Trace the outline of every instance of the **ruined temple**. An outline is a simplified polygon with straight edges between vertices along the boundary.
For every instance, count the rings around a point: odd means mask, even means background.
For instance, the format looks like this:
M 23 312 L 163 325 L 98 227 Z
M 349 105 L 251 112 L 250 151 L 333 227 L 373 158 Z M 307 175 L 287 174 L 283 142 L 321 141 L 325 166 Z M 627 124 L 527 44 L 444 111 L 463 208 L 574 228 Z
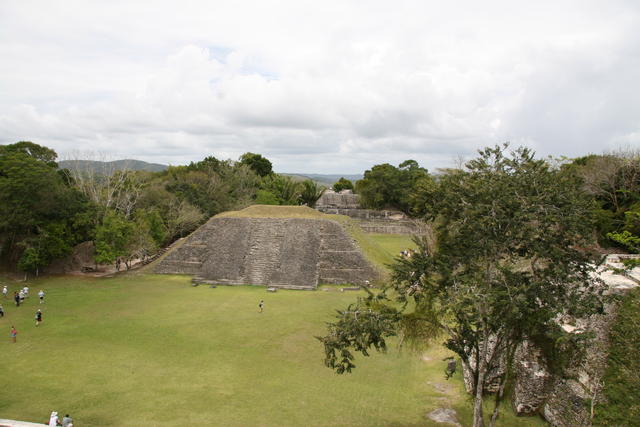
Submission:
M 328 214 L 334 214 L 345 215 L 357 220 L 362 230 L 368 233 L 391 234 L 416 234 L 420 233 L 421 224 L 417 221 L 408 218 L 403 212 L 396 210 L 382 210 L 362 209 L 359 203 L 359 195 L 347 189 L 337 192 L 330 189 L 324 191 L 316 203 L 314 208 L 319 211 Z
M 580 333 L 589 332 L 593 338 L 583 352 L 576 354 L 561 374 L 553 373 L 539 348 L 531 341 L 524 341 L 516 351 L 514 359 L 514 373 L 512 405 L 517 415 L 532 415 L 539 414 L 554 427 L 591 427 L 589 405 L 594 396 L 599 399 L 599 391 L 607 364 L 610 330 L 617 317 L 617 303 L 607 303 L 603 314 L 581 319 L 575 319 L 570 323 L 560 322 L 561 327 L 568 333 Z M 622 269 L 621 259 L 629 255 L 608 255 L 603 266 L 599 269 L 598 274 L 610 294 L 624 295 L 630 290 L 640 285 L 640 267 L 624 275 L 614 273 L 611 268 Z M 501 363 L 492 371 L 488 372 L 488 386 L 485 391 L 492 393 L 496 391 L 493 380 L 505 373 L 505 366 Z M 467 391 L 471 392 L 472 384 L 471 373 L 463 362 L 463 374 Z
M 350 237 L 338 222 L 319 218 L 213 217 L 157 263 L 154 270 L 158 273 L 181 274 L 190 274 L 198 281 L 206 283 L 236 285 L 245 284 L 294 289 L 314 289 L 320 284 L 326 283 L 339 284 L 363 284 L 376 278 L 378 273 L 368 262 Z

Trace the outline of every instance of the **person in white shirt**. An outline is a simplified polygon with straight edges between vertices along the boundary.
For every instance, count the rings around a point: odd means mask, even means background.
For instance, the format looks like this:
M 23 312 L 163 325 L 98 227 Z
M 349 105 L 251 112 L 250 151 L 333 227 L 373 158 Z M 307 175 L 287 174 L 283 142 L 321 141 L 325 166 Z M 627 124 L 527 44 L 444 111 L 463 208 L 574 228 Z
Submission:
M 6 285 L 4 285 L 2 291 L 4 297 L 6 300 L 8 293 L 8 289 Z
M 57 412 L 53 411 L 51 414 L 48 426 L 51 427 L 56 427 L 60 425 L 59 420 L 59 416 L 58 418 Z
M 40 302 L 40 304 L 43 304 L 44 302 L 45 292 L 42 290 L 41 289 L 38 293 L 39 298 Z

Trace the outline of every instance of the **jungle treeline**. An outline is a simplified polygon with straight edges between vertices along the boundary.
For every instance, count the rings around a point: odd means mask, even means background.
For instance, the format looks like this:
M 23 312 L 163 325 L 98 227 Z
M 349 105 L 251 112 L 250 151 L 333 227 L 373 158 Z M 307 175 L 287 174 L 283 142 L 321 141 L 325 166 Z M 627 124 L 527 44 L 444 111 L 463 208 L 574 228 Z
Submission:
M 300 181 L 273 172 L 271 162 L 260 154 L 246 153 L 236 160 L 223 160 L 210 156 L 185 166 L 171 166 L 167 170 L 156 172 L 116 169 L 83 168 L 80 160 L 75 167 L 60 169 L 57 164 L 58 156 L 54 150 L 28 141 L 0 146 L 0 257 L 4 268 L 37 274 L 53 261 L 69 255 L 77 244 L 87 241 L 95 242 L 97 264 L 123 262 L 128 268 L 130 261 L 152 255 L 160 248 L 190 233 L 210 217 L 224 211 L 240 209 L 252 204 L 291 205 L 314 205 L 324 189 L 312 180 Z M 583 191 L 591 196 L 597 220 L 594 230 L 601 245 L 636 253 L 640 251 L 640 152 L 621 152 L 550 161 L 565 173 L 578 175 L 583 183 Z M 436 184 L 449 170 L 431 173 L 412 159 L 397 165 L 379 164 L 366 171 L 363 179 L 354 183 L 342 178 L 335 185 L 335 190 L 352 189 L 359 194 L 362 207 L 374 209 L 397 209 L 415 217 L 424 218 L 435 194 Z

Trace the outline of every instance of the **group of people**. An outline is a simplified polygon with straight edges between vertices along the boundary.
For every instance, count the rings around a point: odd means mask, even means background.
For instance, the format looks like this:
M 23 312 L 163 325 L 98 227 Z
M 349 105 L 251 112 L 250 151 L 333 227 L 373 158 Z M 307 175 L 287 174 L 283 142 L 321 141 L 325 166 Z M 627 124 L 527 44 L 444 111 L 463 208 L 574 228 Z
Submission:
M 407 249 L 405 250 L 401 250 L 400 253 L 401 257 L 406 258 L 410 258 L 414 253 L 415 252 L 411 249 Z
M 16 306 L 20 306 L 20 304 L 24 302 L 25 299 L 29 297 L 29 286 L 25 286 L 18 291 L 15 291 L 13 297 Z M 44 304 L 45 293 L 42 289 L 38 293 L 40 304 Z M 4 285 L 2 291 L 3 296 L 6 300 L 8 297 L 8 293 L 9 293 L 7 285 Z
M 14 300 L 16 306 L 19 307 L 29 295 L 29 286 L 25 286 L 18 291 L 14 292 L 13 300 Z M 35 318 L 35 327 L 39 326 L 43 320 L 43 315 L 42 311 L 39 307 L 35 313 L 34 320 Z M 17 340 L 17 329 L 13 324 L 10 329 L 10 338 L 14 344 Z M 45 294 L 44 290 L 40 290 L 38 293 L 39 301 L 40 304 L 44 304 Z M 4 299 L 8 299 L 9 290 L 7 285 L 3 285 L 2 292 Z M 3 318 L 5 314 L 2 304 L 0 304 L 0 318 Z
M 58 412 L 54 411 L 51 414 L 48 425 L 50 427 L 60 427 L 58 426 L 67 427 L 73 427 L 73 420 L 70 416 L 69 414 L 66 414 L 61 421 L 58 415 Z

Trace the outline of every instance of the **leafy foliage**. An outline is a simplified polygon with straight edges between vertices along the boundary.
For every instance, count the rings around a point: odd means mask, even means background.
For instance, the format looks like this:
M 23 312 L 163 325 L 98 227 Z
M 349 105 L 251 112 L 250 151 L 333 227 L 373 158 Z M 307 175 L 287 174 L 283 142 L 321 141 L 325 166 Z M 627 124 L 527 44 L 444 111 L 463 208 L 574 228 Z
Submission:
M 334 183 L 332 187 L 334 191 L 339 192 L 345 189 L 355 190 L 354 189 L 354 187 L 353 182 L 343 177 L 342 176 L 339 180 Z
M 267 159 L 261 155 L 249 152 L 243 154 L 240 158 L 240 163 L 248 166 L 256 173 L 260 176 L 263 177 L 270 175 L 272 172 L 272 163 Z
M 573 173 L 553 169 L 544 161 L 535 159 L 531 151 L 522 147 L 507 155 L 506 146 L 483 149 L 478 157 L 468 162 L 465 170 L 454 170 L 441 177 L 435 185 L 428 185 L 428 195 L 417 195 L 428 204 L 425 209 L 435 221 L 435 239 L 418 239 L 418 249 L 414 256 L 397 260 L 390 285 L 384 292 L 394 294 L 403 307 L 402 318 L 407 322 L 396 322 L 396 327 L 409 339 L 425 340 L 437 335 L 436 331 L 447 333 L 446 347 L 457 353 L 474 377 L 474 426 L 482 423 L 482 401 L 487 373 L 502 359 L 509 363 L 518 344 L 529 337 L 548 337 L 556 341 L 564 335 L 554 320 L 563 315 L 584 316 L 602 311 L 601 290 L 593 275 L 592 257 L 580 249 L 588 246 L 592 228 L 592 203 L 579 190 L 580 182 Z M 335 342 L 332 352 L 340 352 L 350 346 L 364 354 L 358 340 L 354 338 Z M 341 336 L 336 330 L 340 323 L 328 327 L 332 335 Z M 369 331 L 352 328 L 356 332 L 365 337 Z M 325 349 L 327 360 L 331 360 L 333 354 Z M 338 367 L 350 366 L 345 360 Z M 498 400 L 493 419 L 497 416 Z M 388 164 L 383 170 L 391 171 Z
M 615 425 L 624 426 L 640 425 L 640 401 L 637 397 L 640 393 L 640 361 L 635 350 L 640 349 L 640 290 L 635 289 L 626 296 L 620 307 L 616 320 L 609 335 L 610 343 L 607 369 L 603 378 L 605 402 L 596 406 L 594 424 L 604 426 L 611 426 Z
M 136 226 L 131 222 L 127 221 L 122 215 L 114 211 L 110 211 L 105 216 L 101 225 L 97 227 L 96 234 L 96 254 L 95 258 L 97 263 L 114 263 L 118 257 L 125 257 L 129 254 L 127 246 L 130 244 Z
M 299 197 L 299 203 L 313 208 L 325 189 L 326 188 L 320 185 L 309 179 L 302 182 Z
M 387 164 L 376 165 L 372 169 L 365 172 L 364 178 L 356 182 L 356 192 L 360 194 L 360 203 L 365 207 L 373 209 L 396 208 L 408 213 L 412 212 L 416 202 L 416 191 L 420 185 L 433 181 L 427 170 L 419 166 L 415 160 L 406 160 L 397 167 Z
M 4 241 L 2 246 L 9 261 L 14 262 L 19 259 L 19 268 L 25 271 L 37 271 L 56 257 L 66 255 L 74 244 L 86 237 L 87 231 L 84 227 L 75 228 L 75 224 L 81 224 L 79 220 L 88 210 L 87 200 L 57 173 L 55 159 L 56 155 L 54 151 L 30 142 L 21 142 L 10 145 L 0 146 L 0 236 Z
M 613 244 L 625 249 L 631 250 L 624 241 L 629 240 L 620 234 L 626 231 L 637 236 L 640 232 L 640 181 L 640 152 L 628 150 L 604 155 L 592 155 L 576 159 L 572 163 L 564 164 L 564 168 L 574 170 L 582 178 L 584 190 L 593 197 L 597 204 L 594 210 L 597 220 L 596 224 L 601 243 L 607 245 Z

